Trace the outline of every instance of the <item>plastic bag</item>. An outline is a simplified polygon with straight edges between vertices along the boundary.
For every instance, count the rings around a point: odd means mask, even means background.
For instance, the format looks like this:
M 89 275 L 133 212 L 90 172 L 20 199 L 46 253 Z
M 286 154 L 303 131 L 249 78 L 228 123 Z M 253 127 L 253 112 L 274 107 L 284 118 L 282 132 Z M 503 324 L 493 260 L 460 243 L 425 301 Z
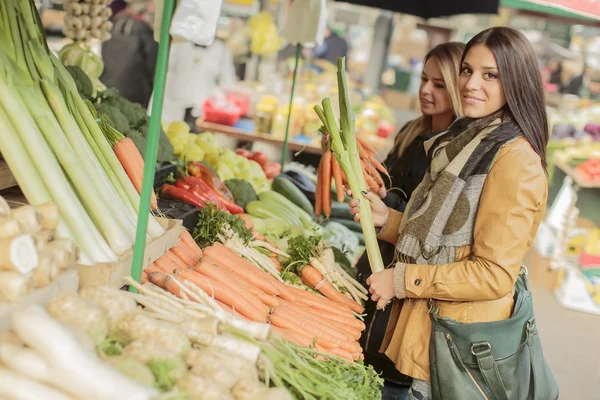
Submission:
M 221 10 L 222 0 L 179 0 L 173 18 L 170 29 L 170 34 L 176 39 L 184 39 L 198 45 L 209 46 L 214 42 L 218 20 Z
M 287 19 L 280 34 L 292 44 L 302 43 L 304 45 L 310 47 L 323 42 L 327 23 L 327 17 L 326 0 L 307 0 L 303 1 L 294 1 L 289 9 Z

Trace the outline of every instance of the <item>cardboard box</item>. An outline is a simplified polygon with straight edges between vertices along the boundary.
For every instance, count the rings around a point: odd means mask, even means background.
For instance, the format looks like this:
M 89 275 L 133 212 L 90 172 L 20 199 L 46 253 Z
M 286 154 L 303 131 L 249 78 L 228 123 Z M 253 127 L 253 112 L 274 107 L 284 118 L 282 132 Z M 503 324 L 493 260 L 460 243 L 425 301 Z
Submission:
M 112 288 L 118 289 L 124 286 L 123 278 L 131 275 L 133 256 L 133 248 L 126 253 L 115 263 L 106 263 L 90 266 L 78 265 L 80 287 L 98 284 L 106 285 Z M 146 244 L 145 252 L 143 262 L 143 269 L 163 255 L 171 248 L 179 242 L 182 230 L 182 220 L 171 220 L 163 218 L 157 218 L 158 222 L 165 228 L 165 233 L 155 240 Z

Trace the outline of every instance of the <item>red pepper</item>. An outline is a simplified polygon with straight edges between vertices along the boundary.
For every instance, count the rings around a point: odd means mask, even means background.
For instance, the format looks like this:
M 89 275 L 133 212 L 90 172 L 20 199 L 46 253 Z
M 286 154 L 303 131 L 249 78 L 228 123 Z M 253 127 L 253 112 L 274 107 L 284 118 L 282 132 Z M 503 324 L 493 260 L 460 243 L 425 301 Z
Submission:
M 187 191 L 191 188 L 191 186 L 180 179 L 176 181 L 175 184 L 176 187 Z
M 195 186 L 192 186 L 189 190 L 189 192 L 203 201 L 209 201 L 215 204 L 219 210 L 226 212 L 230 212 L 227 209 L 217 197 L 201 190 L 201 189 Z
M 172 185 L 164 184 L 162 187 L 163 194 L 170 198 L 183 201 L 199 208 L 206 208 L 206 201 L 203 201 L 193 194 L 188 191 Z
M 230 191 L 218 177 L 205 165 L 199 162 L 190 162 L 187 168 L 189 175 L 194 176 L 202 180 L 210 187 L 221 197 L 232 202 L 234 201 L 233 197 Z
M 207 193 L 209 193 L 214 197 L 215 201 L 219 201 L 230 213 L 235 214 L 240 214 L 245 213 L 243 209 L 233 202 L 223 198 L 204 181 L 202 179 L 192 176 L 187 177 L 183 177 L 185 183 L 194 186 Z

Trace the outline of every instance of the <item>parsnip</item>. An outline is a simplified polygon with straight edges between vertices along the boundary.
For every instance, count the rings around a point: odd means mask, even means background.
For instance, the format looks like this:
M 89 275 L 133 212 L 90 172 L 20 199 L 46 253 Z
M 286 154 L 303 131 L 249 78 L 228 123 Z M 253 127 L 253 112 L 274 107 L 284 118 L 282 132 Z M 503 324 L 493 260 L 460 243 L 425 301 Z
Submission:
M 53 203 L 45 203 L 39 205 L 35 207 L 36 211 L 41 215 L 41 221 L 42 229 L 49 230 L 54 230 L 58 227 L 59 215 L 58 207 Z
M 18 302 L 23 297 L 28 294 L 32 287 L 31 275 L 24 275 L 18 272 L 10 271 L 0 271 L 0 293 L 10 302 Z
M 0 220 L 0 239 L 9 239 L 18 236 L 23 233 L 17 220 L 12 218 L 7 218 L 9 219 Z
M 22 232 L 27 233 L 36 233 L 42 230 L 42 216 L 38 213 L 34 207 L 27 205 L 12 210 L 12 218 L 18 220 Z
M 55 264 L 51 253 L 46 252 L 42 251 L 39 255 L 39 262 L 38 267 L 34 269 L 33 274 L 33 284 L 35 288 L 39 288 L 48 286 L 56 277 L 58 274 L 59 269 L 56 264 Z
M 17 271 L 23 274 L 27 274 L 37 266 L 39 261 L 37 248 L 31 235 L 21 235 L 14 238 L 0 240 L 0 270 L 11 271 Z

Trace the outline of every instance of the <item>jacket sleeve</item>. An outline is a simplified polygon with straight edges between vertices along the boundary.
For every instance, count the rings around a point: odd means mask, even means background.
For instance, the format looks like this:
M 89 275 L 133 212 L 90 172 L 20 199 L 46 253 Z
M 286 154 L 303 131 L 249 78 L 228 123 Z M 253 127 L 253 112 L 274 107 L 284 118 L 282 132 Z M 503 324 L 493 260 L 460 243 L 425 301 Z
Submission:
M 474 228 L 474 241 L 470 255 L 461 261 L 445 265 L 431 265 L 397 264 L 395 273 L 396 279 L 397 296 L 403 296 L 402 288 L 398 288 L 398 282 L 404 278 L 405 296 L 411 298 L 431 298 L 448 301 L 482 301 L 499 299 L 510 293 L 514 286 L 524 258 L 535 236 L 534 218 L 545 209 L 547 194 L 547 185 L 546 176 L 539 159 L 526 142 L 520 139 L 514 144 L 509 144 L 502 149 L 484 184 Z

